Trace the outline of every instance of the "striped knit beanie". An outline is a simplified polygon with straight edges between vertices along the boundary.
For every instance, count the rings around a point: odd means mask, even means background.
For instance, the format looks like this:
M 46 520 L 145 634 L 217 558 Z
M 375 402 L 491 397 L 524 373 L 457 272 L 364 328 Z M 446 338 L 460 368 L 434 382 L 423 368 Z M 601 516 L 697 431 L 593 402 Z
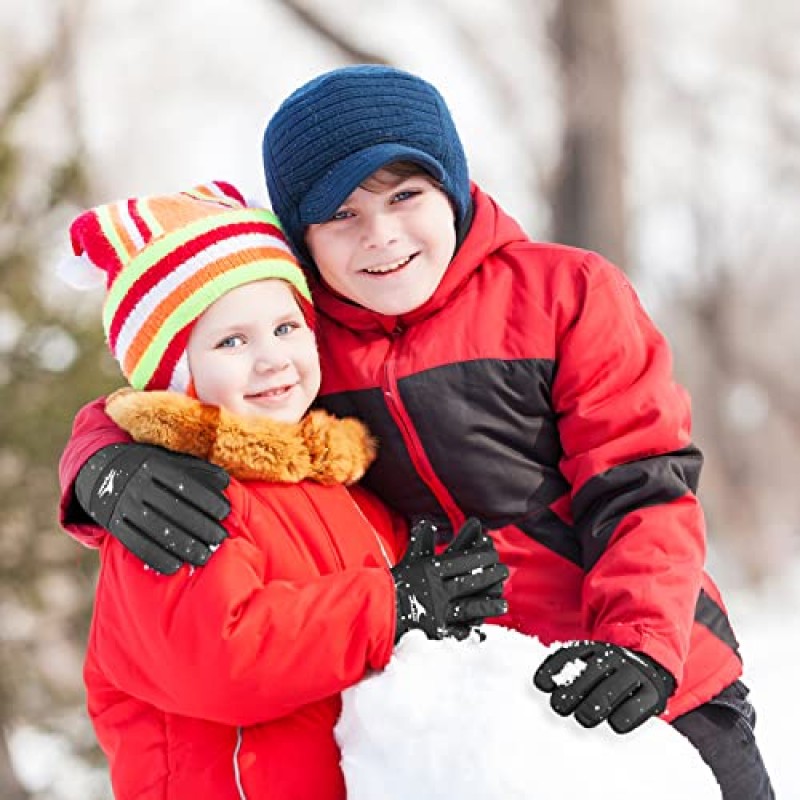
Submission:
M 130 384 L 137 389 L 167 389 L 186 392 L 191 384 L 186 349 L 193 324 L 217 299 L 238 286 L 265 279 L 284 279 L 306 300 L 311 301 L 308 285 L 274 214 L 265 209 L 249 208 L 236 188 L 224 182 L 212 182 L 178 194 L 127 199 L 95 207 L 76 218 L 70 228 L 73 251 L 83 264 L 61 265 L 64 279 L 76 286 L 80 280 L 76 271 L 87 267 L 106 282 L 107 294 L 103 310 L 103 324 L 108 344 Z
M 263 140 L 263 162 L 271 205 L 282 222 L 288 238 L 300 260 L 309 265 L 313 263 L 304 241 L 306 226 L 327 221 L 355 189 L 375 171 L 393 162 L 408 161 L 418 164 L 437 180 L 454 205 L 456 229 L 461 240 L 470 222 L 471 202 L 467 161 L 455 124 L 442 96 L 431 84 L 411 73 L 381 65 L 353 65 L 324 73 L 297 89 L 282 104 L 267 125 Z

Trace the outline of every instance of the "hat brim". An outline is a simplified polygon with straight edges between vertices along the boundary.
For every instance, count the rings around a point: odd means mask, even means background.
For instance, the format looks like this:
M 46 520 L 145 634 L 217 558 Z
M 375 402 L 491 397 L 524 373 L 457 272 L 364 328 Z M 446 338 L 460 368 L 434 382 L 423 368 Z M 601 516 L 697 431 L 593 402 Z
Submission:
M 394 143 L 384 143 L 358 151 L 341 160 L 310 189 L 299 205 L 300 222 L 304 225 L 321 223 L 330 219 L 337 210 L 359 185 L 375 172 L 393 162 L 408 161 L 418 164 L 431 174 L 436 181 L 444 181 L 444 170 L 439 162 L 423 151 Z

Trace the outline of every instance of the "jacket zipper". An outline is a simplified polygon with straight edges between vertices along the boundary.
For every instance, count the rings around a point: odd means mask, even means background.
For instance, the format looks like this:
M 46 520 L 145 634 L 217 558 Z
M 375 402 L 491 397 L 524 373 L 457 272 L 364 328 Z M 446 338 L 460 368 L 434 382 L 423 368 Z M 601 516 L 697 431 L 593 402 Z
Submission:
M 390 570 L 394 565 L 386 550 L 385 546 L 381 538 L 373 524 L 369 520 L 363 510 L 354 499 L 352 501 L 356 510 L 359 514 L 364 522 L 371 532 L 386 563 L 387 566 Z
M 402 331 L 395 331 L 392 336 L 389 352 L 384 363 L 382 389 L 385 402 L 392 417 L 399 429 L 416 472 L 433 494 L 446 513 L 454 531 L 459 530 L 466 517 L 434 471 L 400 396 L 397 380 L 395 352 L 399 346 L 397 337 Z
M 237 727 L 237 739 L 235 748 L 233 754 L 233 766 L 234 776 L 238 794 L 239 800 L 248 800 L 241 781 L 241 774 L 239 766 L 239 757 L 243 741 L 243 734 L 244 732 L 242 727 Z

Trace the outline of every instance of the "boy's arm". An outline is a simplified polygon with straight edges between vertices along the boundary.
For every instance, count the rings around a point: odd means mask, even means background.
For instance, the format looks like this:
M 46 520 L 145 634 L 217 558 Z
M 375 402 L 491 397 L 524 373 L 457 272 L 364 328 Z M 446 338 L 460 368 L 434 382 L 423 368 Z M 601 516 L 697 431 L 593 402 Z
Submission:
M 390 571 L 382 566 L 355 568 L 329 575 L 296 580 L 271 579 L 271 561 L 237 513 L 237 485 L 231 487 L 234 510 L 227 522 L 231 535 L 214 559 L 201 571 L 185 566 L 170 579 L 146 570 L 114 541 L 105 542 L 91 647 L 107 676 L 118 688 L 165 711 L 235 725 L 249 725 L 285 716 L 303 705 L 334 695 L 361 679 L 368 670 L 384 668 L 393 650 L 395 627 L 395 587 Z
M 135 442 L 105 414 L 105 399 L 101 398 L 81 409 L 76 418 L 72 434 L 58 465 L 61 488 L 60 521 L 73 537 L 90 546 L 99 546 L 107 531 L 151 567 L 162 573 L 171 574 L 183 563 L 204 564 L 227 533 L 218 522 L 228 514 L 229 506 L 222 493 L 229 480 L 223 469 L 194 458 Z
M 61 456 L 59 463 L 59 477 L 61 492 L 59 511 L 59 520 L 63 527 L 76 539 L 89 546 L 98 547 L 106 532 L 97 526 L 81 506 L 75 495 L 75 481 L 80 470 L 92 456 L 105 446 L 133 441 L 130 437 L 105 414 L 105 398 L 99 398 L 80 409 L 74 420 L 71 436 Z
M 705 529 L 702 511 L 695 493 L 703 458 L 690 439 L 690 404 L 686 392 L 674 382 L 669 347 L 643 309 L 624 274 L 594 254 L 588 254 L 573 293 L 573 306 L 562 320 L 554 395 L 564 453 L 561 468 L 572 487 L 572 513 L 583 546 L 584 570 L 584 621 L 591 637 L 644 653 L 680 681 L 701 584 L 705 552 Z

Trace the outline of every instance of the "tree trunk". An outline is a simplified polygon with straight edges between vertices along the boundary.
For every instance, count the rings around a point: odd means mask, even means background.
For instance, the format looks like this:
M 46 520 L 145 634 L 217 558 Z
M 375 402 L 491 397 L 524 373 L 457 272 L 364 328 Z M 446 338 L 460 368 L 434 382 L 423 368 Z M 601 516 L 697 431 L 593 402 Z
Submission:
M 29 800 L 31 796 L 19 782 L 14 772 L 11 761 L 5 731 L 3 731 L 3 735 L 0 738 L 0 796 L 5 800 Z
M 623 59 L 619 39 L 616 0 L 559 0 L 554 19 L 554 39 L 558 47 L 565 119 L 562 155 L 553 190 L 553 234 L 557 241 L 597 251 L 624 269 L 627 260 L 624 224 L 624 174 L 622 133 Z

